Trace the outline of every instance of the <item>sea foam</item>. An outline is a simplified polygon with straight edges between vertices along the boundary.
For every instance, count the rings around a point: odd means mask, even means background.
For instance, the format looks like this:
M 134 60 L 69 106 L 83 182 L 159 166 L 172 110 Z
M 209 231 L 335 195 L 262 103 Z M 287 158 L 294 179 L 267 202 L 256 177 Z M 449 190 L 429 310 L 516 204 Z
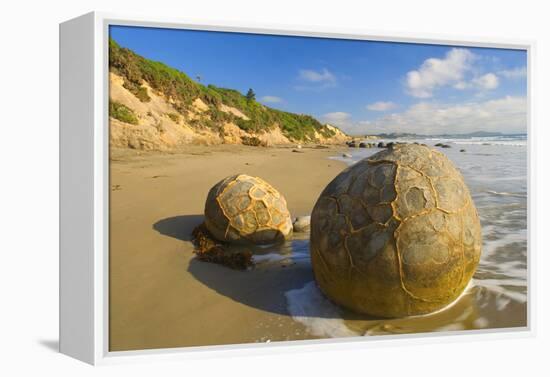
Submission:
M 348 337 L 360 335 L 347 327 L 342 317 L 342 313 L 341 309 L 328 300 L 321 292 L 314 281 L 306 283 L 302 288 L 287 291 L 285 294 L 287 301 L 287 307 L 288 311 L 295 321 L 303 324 L 311 335 L 321 337 Z

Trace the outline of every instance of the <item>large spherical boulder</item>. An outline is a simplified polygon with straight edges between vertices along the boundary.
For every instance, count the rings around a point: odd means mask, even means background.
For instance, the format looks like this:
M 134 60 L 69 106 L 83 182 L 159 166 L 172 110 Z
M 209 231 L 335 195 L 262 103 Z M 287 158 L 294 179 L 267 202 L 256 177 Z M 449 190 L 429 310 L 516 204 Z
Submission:
M 323 191 L 314 208 L 311 219 L 311 257 L 315 278 L 321 290 L 333 301 L 354 311 L 382 317 L 399 317 L 423 314 L 439 310 L 452 302 L 462 293 L 475 271 L 481 254 L 481 232 L 479 218 L 468 189 L 461 175 L 444 154 L 421 145 L 395 145 L 393 149 L 380 152 L 355 164 L 338 175 Z
M 205 224 L 207 228 L 214 237 L 221 241 L 233 243 L 243 243 L 266 244 L 279 242 L 289 238 L 292 233 L 292 223 L 285 199 L 278 191 L 262 179 L 242 174 L 225 178 L 210 189 L 205 206 Z

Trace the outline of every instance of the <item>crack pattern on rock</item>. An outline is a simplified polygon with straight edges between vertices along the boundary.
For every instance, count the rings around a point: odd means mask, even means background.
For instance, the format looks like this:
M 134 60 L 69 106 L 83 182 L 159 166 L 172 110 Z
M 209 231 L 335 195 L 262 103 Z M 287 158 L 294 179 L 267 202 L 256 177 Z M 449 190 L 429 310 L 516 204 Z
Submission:
M 424 146 L 409 144 L 383 151 L 358 162 L 341 173 L 323 191 L 314 208 L 311 220 L 311 251 L 312 263 L 319 286 L 334 301 L 356 311 L 387 317 L 396 317 L 421 314 L 437 310 L 456 299 L 466 286 L 475 269 L 467 266 L 477 266 L 481 250 L 481 230 L 478 215 L 463 177 L 444 154 Z
M 292 231 L 292 223 L 285 198 L 272 186 L 260 178 L 241 174 L 228 177 L 219 182 L 209 191 L 205 207 L 205 224 L 214 237 L 221 241 L 233 243 L 246 243 L 265 244 L 277 242 L 290 238 Z

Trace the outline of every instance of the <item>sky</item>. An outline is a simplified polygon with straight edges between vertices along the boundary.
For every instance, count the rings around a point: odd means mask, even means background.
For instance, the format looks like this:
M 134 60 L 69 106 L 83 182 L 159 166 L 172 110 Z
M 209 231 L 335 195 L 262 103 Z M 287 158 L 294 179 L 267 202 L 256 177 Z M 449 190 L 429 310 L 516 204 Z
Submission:
M 257 100 L 268 106 L 287 111 L 312 115 L 322 122 L 336 125 L 351 134 L 371 134 L 395 132 L 426 134 L 455 134 L 483 131 L 510 133 L 526 133 L 527 115 L 527 56 L 525 50 L 518 50 L 403 43 L 216 32 L 121 26 L 110 26 L 111 37 L 120 44 L 149 59 L 160 61 L 181 71 L 204 84 L 236 89 L 244 94 L 251 87 L 256 94 Z

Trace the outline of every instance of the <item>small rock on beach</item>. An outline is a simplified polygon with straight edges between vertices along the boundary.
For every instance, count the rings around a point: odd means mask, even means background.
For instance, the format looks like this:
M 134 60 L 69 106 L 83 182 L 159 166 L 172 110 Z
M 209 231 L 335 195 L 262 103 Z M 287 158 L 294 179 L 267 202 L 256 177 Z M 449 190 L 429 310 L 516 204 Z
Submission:
M 305 233 L 310 231 L 310 222 L 311 216 L 300 216 L 296 218 L 295 218 L 293 222 L 293 231 L 297 233 Z

